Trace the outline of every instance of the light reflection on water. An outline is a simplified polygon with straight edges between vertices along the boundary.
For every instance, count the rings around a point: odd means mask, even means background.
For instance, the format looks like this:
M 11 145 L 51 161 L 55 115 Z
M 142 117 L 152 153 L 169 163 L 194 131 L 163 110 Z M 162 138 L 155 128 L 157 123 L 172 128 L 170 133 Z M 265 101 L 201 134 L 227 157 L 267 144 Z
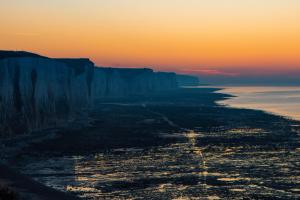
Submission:
M 133 148 L 123 149 L 115 149 L 109 152 L 87 156 L 65 157 L 57 157 L 46 160 L 42 158 L 36 160 L 32 159 L 22 169 L 23 173 L 30 175 L 39 181 L 47 185 L 63 191 L 74 192 L 81 197 L 89 199 L 142 199 L 146 197 L 150 199 L 222 199 L 231 195 L 231 199 L 240 199 L 246 195 L 261 194 L 272 197 L 282 197 L 286 198 L 297 197 L 297 189 L 300 183 L 299 176 L 300 172 L 297 166 L 299 153 L 297 149 L 281 148 L 275 149 L 271 146 L 258 145 L 254 146 L 247 146 L 211 144 L 202 146 L 197 142 L 208 134 L 187 130 L 186 132 L 174 134 L 174 137 L 182 137 L 184 141 L 165 146 L 142 149 Z M 245 128 L 246 129 L 234 129 L 224 132 L 223 136 L 231 137 L 242 134 L 249 135 L 259 135 L 266 134 L 265 130 Z M 208 133 L 210 137 L 218 137 L 221 133 Z M 171 137 L 167 133 L 165 137 Z
M 243 108 L 257 109 L 262 110 L 276 114 L 292 118 L 300 121 L 300 87 L 244 87 L 240 86 L 238 87 L 228 87 L 218 92 L 229 94 L 236 96 L 237 97 L 232 98 L 219 102 L 221 104 L 230 105 L 228 106 Z

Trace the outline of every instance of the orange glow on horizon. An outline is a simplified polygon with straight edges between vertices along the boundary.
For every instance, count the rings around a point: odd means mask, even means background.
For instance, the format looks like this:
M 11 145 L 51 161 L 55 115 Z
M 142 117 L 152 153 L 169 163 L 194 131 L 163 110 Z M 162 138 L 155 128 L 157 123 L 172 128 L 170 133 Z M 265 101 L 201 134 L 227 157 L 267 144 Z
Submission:
M 187 0 L 167 0 L 163 1 L 129 0 L 118 1 L 114 0 L 93 0 L 86 2 L 78 0 L 66 0 L 62 1 L 54 0 L 50 3 L 34 0 L 23 1 L 17 0 L 13 2 L 6 0 L 0 8 L 0 22 L 2 27 L 0 31 L 0 48 L 4 49 L 33 51 L 51 57 L 90 57 L 98 66 L 151 67 L 160 70 L 168 70 L 183 71 L 187 69 L 195 70 L 236 69 L 241 72 L 245 68 L 253 67 L 253 70 L 265 69 L 286 70 L 300 70 L 300 1 L 294 0 L 246 0 L 242 1 L 228 0 L 213 0 L 209 1 Z

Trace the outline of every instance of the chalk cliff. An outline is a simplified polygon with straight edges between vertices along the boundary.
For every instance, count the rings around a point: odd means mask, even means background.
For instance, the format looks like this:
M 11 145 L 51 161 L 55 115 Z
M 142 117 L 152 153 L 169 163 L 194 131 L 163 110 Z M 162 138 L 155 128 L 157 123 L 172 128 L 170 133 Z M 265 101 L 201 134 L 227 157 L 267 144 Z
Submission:
M 199 86 L 200 82 L 198 77 L 190 75 L 187 75 L 177 74 L 177 81 L 179 86 Z
M 7 135 L 13 133 L 23 133 L 36 128 L 42 127 L 47 124 L 50 124 L 52 119 L 56 121 L 60 118 L 65 118 L 72 108 L 72 103 L 70 91 L 69 89 L 71 84 L 70 79 L 71 70 L 61 63 L 47 58 L 29 57 L 19 57 L 15 58 L 8 58 L 0 60 L 0 112 L 1 134 Z
M 153 76 L 153 85 L 154 91 L 165 91 L 178 89 L 178 85 L 177 80 L 176 73 L 168 72 L 155 72 Z
M 145 68 L 141 69 L 123 68 L 108 68 L 96 67 L 94 71 L 93 92 L 96 98 L 111 97 L 124 97 L 132 95 L 139 95 L 151 93 L 159 91 L 168 90 L 173 90 L 178 88 L 176 77 L 176 73 L 153 72 L 153 70 Z
M 93 92 L 96 98 L 111 97 L 122 97 L 132 95 L 145 94 L 150 92 L 153 90 L 152 85 L 153 79 L 152 81 L 153 71 L 150 69 L 135 69 L 113 68 L 108 68 L 96 67 L 94 73 Z
M 57 123 L 66 121 L 72 114 L 80 109 L 89 107 L 92 100 L 92 85 L 94 64 L 87 59 L 52 59 L 35 54 L 26 52 L 0 51 L 0 135 L 21 134 L 36 129 L 49 126 L 55 126 Z
M 69 92 L 72 98 L 72 103 L 78 107 L 82 108 L 83 107 L 87 107 L 91 105 L 92 101 L 92 84 L 94 76 L 94 63 L 89 60 L 90 59 L 81 58 L 79 59 L 54 59 L 57 61 L 66 65 L 66 66 L 69 70 L 68 81 Z

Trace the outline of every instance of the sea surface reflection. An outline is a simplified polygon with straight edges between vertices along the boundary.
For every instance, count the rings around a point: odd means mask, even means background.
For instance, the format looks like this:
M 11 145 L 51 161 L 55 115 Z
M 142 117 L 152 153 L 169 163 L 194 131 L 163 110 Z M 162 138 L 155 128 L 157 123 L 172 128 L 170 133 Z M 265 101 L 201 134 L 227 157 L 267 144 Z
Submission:
M 235 98 L 231 98 L 218 103 L 228 105 L 232 107 L 246 108 L 263 110 L 269 112 L 280 115 L 288 117 L 293 119 L 300 120 L 300 87 L 248 87 L 238 86 L 240 87 L 228 87 L 218 92 L 230 94 L 235 96 Z

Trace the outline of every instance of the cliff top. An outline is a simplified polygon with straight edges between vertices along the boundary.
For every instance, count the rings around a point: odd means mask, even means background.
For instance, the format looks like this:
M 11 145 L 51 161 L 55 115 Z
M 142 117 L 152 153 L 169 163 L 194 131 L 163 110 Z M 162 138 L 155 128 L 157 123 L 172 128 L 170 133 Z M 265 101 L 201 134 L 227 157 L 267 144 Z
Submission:
M 91 64 L 95 64 L 88 58 L 54 58 L 55 60 L 63 62 L 68 65 L 80 65 Z
M 138 77 L 140 75 L 151 73 L 153 73 L 153 70 L 148 68 L 120 68 L 102 67 L 96 67 L 95 70 L 98 71 L 98 70 L 107 73 L 119 72 L 119 75 L 124 78 L 126 79 L 130 79 Z
M 119 67 L 121 68 L 111 67 L 96 67 L 96 69 L 103 70 L 117 70 L 124 71 L 135 72 L 144 71 L 142 72 L 148 71 L 153 72 L 153 70 L 149 68 L 123 68 Z
M 47 58 L 47 57 L 39 55 L 34 53 L 23 51 L 14 51 L 0 50 L 0 59 L 2 59 L 14 57 L 34 57 Z

